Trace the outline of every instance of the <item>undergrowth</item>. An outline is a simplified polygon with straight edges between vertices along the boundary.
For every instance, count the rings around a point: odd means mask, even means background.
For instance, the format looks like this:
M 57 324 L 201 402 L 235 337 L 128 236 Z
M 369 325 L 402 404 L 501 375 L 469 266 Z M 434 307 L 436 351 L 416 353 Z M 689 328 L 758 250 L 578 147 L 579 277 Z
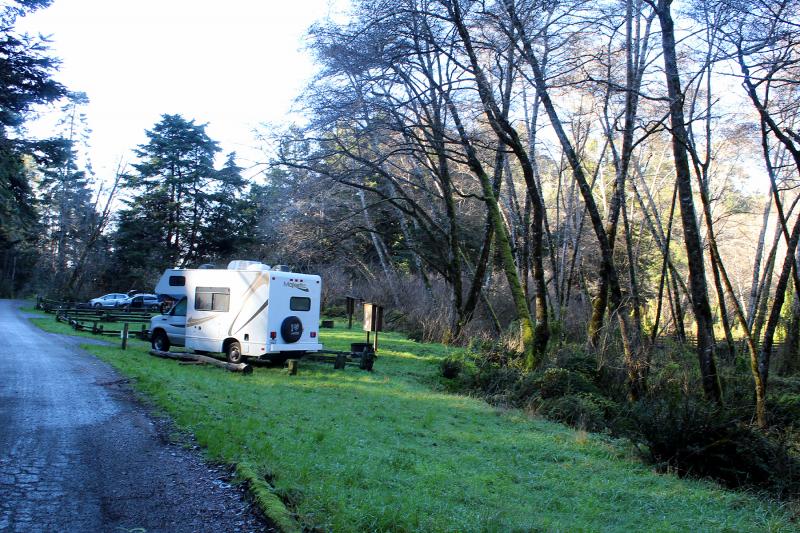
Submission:
M 501 343 L 485 342 L 472 343 L 469 350 L 447 358 L 440 363 L 440 371 L 447 390 L 475 394 L 494 404 L 526 409 L 543 417 L 582 429 L 630 439 L 636 446 L 642 458 L 661 472 L 673 472 L 679 475 L 712 479 L 730 488 L 743 488 L 764 491 L 775 497 L 796 502 L 800 493 L 800 378 L 773 378 L 770 403 L 771 429 L 757 429 L 752 422 L 753 407 L 752 388 L 738 360 L 724 368 L 725 398 L 722 405 L 704 400 L 693 354 L 673 345 L 667 353 L 660 353 L 649 374 L 647 395 L 635 404 L 627 401 L 621 364 L 612 360 L 599 367 L 596 358 L 583 353 L 582 348 L 574 346 L 557 351 L 548 364 L 533 372 L 522 368 L 514 354 L 506 350 Z

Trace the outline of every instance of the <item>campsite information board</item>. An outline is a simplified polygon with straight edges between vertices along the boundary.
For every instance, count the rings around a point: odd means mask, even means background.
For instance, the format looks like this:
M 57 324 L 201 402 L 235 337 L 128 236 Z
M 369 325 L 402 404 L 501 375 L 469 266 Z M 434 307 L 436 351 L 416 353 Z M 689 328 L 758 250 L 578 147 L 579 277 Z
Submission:
M 375 332 L 382 331 L 383 321 L 383 307 L 375 304 L 368 303 L 364 303 L 364 310 L 363 331 L 370 332 Z

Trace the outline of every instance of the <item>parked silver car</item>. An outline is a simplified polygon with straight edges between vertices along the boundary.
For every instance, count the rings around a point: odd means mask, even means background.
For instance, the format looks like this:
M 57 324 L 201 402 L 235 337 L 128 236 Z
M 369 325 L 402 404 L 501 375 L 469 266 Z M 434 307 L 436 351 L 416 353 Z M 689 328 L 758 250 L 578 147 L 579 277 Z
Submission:
M 155 311 L 159 310 L 160 304 L 159 297 L 154 294 L 140 293 L 142 294 L 136 294 L 127 298 L 119 304 L 120 306 L 127 310 Z
M 90 300 L 89 305 L 95 308 L 108 307 L 112 308 L 117 307 L 129 297 L 125 294 L 119 293 L 110 293 L 103 296 Z

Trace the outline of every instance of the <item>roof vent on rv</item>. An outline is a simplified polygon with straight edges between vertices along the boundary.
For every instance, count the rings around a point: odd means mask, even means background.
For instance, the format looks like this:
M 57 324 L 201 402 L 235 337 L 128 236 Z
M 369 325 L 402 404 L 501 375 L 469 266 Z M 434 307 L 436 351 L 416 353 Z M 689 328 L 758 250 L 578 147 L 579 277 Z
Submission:
M 197 268 L 202 269 L 215 269 L 216 267 L 216 265 L 212 263 L 204 263 L 206 264 L 202 264 Z
M 262 263 L 257 261 L 247 260 L 233 260 L 228 264 L 227 269 L 232 270 L 262 270 Z
M 289 266 L 285 265 L 274 265 L 272 268 L 273 271 L 286 272 L 291 272 L 291 270 Z

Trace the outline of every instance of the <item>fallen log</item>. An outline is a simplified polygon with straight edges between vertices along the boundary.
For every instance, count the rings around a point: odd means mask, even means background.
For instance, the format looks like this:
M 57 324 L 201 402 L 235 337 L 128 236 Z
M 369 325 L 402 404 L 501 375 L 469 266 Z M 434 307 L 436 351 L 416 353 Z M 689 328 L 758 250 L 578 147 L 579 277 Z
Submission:
M 176 359 L 180 361 L 194 361 L 209 364 L 223 368 L 233 372 L 241 372 L 245 374 L 251 374 L 253 370 L 251 365 L 244 363 L 235 364 L 198 354 L 185 352 L 181 353 L 174 353 L 155 350 L 151 350 L 149 354 L 159 357 L 172 359 Z
M 169 352 L 161 351 L 153 349 L 149 353 L 154 356 L 162 358 L 173 359 L 181 361 L 197 361 L 194 354 L 183 352 Z
M 232 371 L 237 372 L 242 372 L 245 374 L 251 374 L 253 371 L 252 366 L 246 363 L 240 363 L 236 364 L 206 356 L 197 354 L 192 354 L 196 359 L 196 360 Z

